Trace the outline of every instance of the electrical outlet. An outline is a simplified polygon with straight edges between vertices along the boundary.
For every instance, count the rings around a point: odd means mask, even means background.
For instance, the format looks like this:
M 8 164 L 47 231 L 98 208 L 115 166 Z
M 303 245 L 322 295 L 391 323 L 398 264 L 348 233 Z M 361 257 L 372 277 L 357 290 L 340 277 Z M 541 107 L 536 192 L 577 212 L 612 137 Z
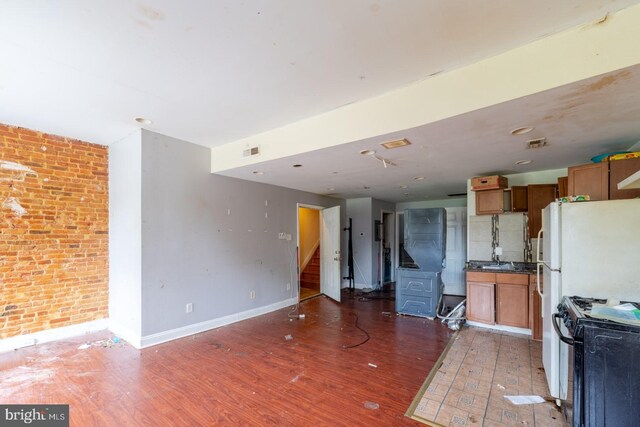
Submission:
M 256 297 L 256 292 L 254 291 L 250 291 L 250 299 L 254 300 Z
M 278 235 L 278 239 L 285 240 L 286 238 L 286 233 L 280 232 Z
M 502 247 L 495 247 L 495 255 L 497 256 L 501 256 L 503 254 L 503 250 Z
M 286 285 L 286 290 L 289 291 L 291 290 L 291 285 L 292 284 L 288 283 Z
M 287 241 L 291 241 L 292 237 L 292 235 L 290 234 L 286 234 L 285 237 Z
M 186 306 L 186 313 L 191 313 L 193 310 L 193 303 L 187 303 Z

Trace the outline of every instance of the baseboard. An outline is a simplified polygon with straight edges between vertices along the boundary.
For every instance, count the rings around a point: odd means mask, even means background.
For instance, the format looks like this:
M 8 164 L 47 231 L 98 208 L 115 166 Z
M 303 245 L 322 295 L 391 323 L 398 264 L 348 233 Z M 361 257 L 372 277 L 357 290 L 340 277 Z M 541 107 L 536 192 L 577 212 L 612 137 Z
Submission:
M 297 304 L 299 298 L 295 297 L 265 306 L 202 322 L 142 337 L 140 341 L 140 348 L 145 348 L 205 331 L 234 323 L 240 321 L 272 312 L 283 308 L 289 306 Z
M 14 350 L 25 347 L 54 341 L 64 339 L 108 329 L 108 319 L 99 319 L 93 321 L 67 326 L 45 330 L 30 334 L 21 335 L 0 340 L 0 353 Z
M 466 320 L 466 324 L 470 326 L 478 327 L 500 331 L 531 336 L 531 331 L 530 329 L 500 325 L 495 324 L 495 325 L 486 324 L 478 322 Z

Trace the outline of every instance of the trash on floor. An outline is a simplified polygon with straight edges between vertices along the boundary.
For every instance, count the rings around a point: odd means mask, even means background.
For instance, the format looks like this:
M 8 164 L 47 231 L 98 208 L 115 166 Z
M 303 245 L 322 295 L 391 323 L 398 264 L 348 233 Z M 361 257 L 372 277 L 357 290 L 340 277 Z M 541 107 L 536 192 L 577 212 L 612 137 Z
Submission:
M 375 368 L 379 367 L 377 365 L 372 363 L 368 363 L 368 366 Z
M 292 335 L 290 334 L 288 334 L 284 336 L 285 340 L 289 341 L 293 339 Z
M 379 409 L 379 404 L 370 401 L 366 401 L 363 406 L 367 409 L 375 410 Z
M 87 349 L 91 347 L 91 344 L 85 344 L 87 343 L 80 345 L 78 348 L 78 350 L 83 350 Z
M 508 400 L 514 405 L 533 404 L 544 403 L 545 399 L 540 396 L 532 395 L 507 396 L 503 396 Z

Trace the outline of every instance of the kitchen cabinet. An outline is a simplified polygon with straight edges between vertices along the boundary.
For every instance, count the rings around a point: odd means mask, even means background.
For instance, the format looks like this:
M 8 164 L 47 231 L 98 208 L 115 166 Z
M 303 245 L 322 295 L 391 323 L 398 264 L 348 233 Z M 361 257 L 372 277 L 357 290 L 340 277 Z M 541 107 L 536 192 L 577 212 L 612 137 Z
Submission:
M 622 199 L 627 199 L 640 197 L 640 189 L 636 189 L 618 190 L 617 184 L 638 171 L 640 171 L 640 158 L 623 159 L 609 162 L 609 197 L 611 200 Z
M 538 341 L 542 341 L 542 313 L 541 298 L 537 290 L 536 281 L 537 283 L 537 276 L 533 274 L 529 276 L 529 327 L 531 330 L 532 339 Z M 540 290 L 543 291 L 542 275 L 540 275 L 541 284 L 540 285 Z
M 468 320 L 494 325 L 495 323 L 495 273 L 467 272 L 467 297 L 466 316 Z
M 497 189 L 495 190 L 490 190 L 476 191 L 476 215 L 480 215 L 501 214 L 511 209 L 511 194 L 510 190 Z
M 529 277 L 525 274 L 518 274 L 496 273 L 496 324 L 522 328 L 529 328 Z
M 568 195 L 572 196 L 579 195 L 589 195 L 590 200 L 609 200 L 609 162 L 602 162 L 570 167 L 568 169 Z
M 528 212 L 528 190 L 527 186 L 511 186 L 511 212 Z
M 504 212 L 504 189 L 497 189 L 495 190 L 475 191 L 476 199 L 476 215 L 496 214 L 500 214 Z
M 569 195 L 568 190 L 568 177 L 558 177 L 557 181 L 558 183 L 558 197 L 566 197 Z
M 557 184 L 536 184 L 528 186 L 528 224 L 529 228 L 528 232 L 530 238 L 536 238 L 538 232 L 542 226 L 542 210 L 549 204 L 555 201 L 557 194 Z

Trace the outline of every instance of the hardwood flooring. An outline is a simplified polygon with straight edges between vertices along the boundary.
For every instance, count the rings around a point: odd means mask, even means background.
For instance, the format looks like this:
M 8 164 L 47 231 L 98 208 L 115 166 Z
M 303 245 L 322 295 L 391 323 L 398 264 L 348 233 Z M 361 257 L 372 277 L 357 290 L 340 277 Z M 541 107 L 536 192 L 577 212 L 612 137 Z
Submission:
M 287 309 L 139 351 L 124 342 L 110 347 L 93 346 L 84 350 L 77 349 L 80 344 L 112 337 L 107 331 L 81 337 L 0 354 L 0 401 L 4 403 L 69 403 L 71 425 L 157 426 L 172 425 L 331 425 L 421 425 L 403 415 L 453 333 L 440 323 L 416 317 L 396 316 L 392 301 L 382 299 L 362 301 L 345 291 L 340 305 L 325 297 L 314 298 L 301 303 L 300 310 L 306 318 L 289 320 Z M 358 325 L 370 335 L 369 342 L 354 348 L 343 348 L 364 341 L 366 334 L 355 326 L 357 316 Z
M 320 295 L 320 292 L 317 290 L 304 287 L 300 287 L 300 301 L 304 300 Z

